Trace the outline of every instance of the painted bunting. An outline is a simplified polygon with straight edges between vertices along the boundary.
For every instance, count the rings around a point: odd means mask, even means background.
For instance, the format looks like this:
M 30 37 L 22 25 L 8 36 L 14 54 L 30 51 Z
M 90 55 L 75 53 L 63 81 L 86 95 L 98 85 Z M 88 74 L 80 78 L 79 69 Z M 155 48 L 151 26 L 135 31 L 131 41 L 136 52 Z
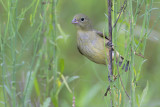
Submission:
M 73 24 L 76 26 L 77 30 L 77 47 L 80 53 L 92 61 L 99 64 L 103 64 L 106 65 L 106 58 L 109 59 L 109 48 L 113 48 L 111 49 L 114 51 L 114 47 L 112 47 L 112 43 L 110 43 L 108 38 L 101 32 L 94 29 L 93 28 L 90 20 L 86 15 L 82 14 L 79 14 L 75 15 L 72 21 L 72 25 Z M 119 65 L 121 65 L 124 58 L 116 51 L 116 55 L 115 54 L 114 56 L 114 52 L 113 52 L 112 56 L 113 60 L 115 56 L 116 56 L 116 60 L 119 58 Z M 127 66 L 126 64 L 125 71 L 129 70 L 128 69 L 128 67 L 129 61 L 127 61 Z

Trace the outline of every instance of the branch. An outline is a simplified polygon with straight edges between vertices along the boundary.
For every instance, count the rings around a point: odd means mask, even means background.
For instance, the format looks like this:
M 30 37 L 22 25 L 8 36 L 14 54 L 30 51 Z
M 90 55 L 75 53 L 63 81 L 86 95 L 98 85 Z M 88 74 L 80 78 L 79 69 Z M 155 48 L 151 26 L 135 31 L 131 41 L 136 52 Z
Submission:
M 118 66 L 117 64 L 118 77 L 119 76 L 121 84 L 123 88 L 125 93 L 129 99 L 130 101 L 130 97 L 125 89 L 125 88 L 122 81 L 119 71 Z
M 134 54 L 143 58 L 145 57 L 140 53 L 134 52 Z
M 109 42 L 112 43 L 112 25 L 111 12 L 111 0 L 108 0 L 108 21 L 109 35 Z M 108 64 L 109 76 L 108 77 L 109 81 L 111 81 L 110 76 L 114 75 L 113 74 L 112 69 L 112 48 L 109 48 L 109 60 Z
M 127 0 L 125 0 L 122 7 L 121 6 L 121 10 L 117 19 L 116 20 L 115 25 L 114 23 L 113 29 L 115 27 L 121 15 L 122 11 L 126 8 L 125 5 L 127 2 Z
M 109 41 L 112 45 L 112 23 L 111 14 L 112 0 L 108 0 L 108 21 L 109 35 Z M 109 48 L 109 55 L 108 68 L 109 71 L 108 74 L 109 83 L 112 82 L 111 78 L 109 77 L 113 75 L 112 68 L 112 48 Z M 110 85 L 109 87 L 110 88 L 106 89 L 110 91 L 110 97 L 112 97 L 111 94 Z M 112 98 L 110 98 L 111 102 L 111 106 L 113 106 L 113 103 Z M 106 93 L 108 92 L 108 91 L 104 94 L 107 95 Z

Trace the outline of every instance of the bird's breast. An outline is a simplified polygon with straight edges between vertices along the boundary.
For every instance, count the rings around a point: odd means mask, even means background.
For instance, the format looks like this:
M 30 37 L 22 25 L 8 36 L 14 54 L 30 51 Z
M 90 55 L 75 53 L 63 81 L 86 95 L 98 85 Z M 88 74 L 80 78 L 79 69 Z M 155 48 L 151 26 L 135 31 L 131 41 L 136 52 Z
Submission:
M 94 33 L 90 31 L 86 32 L 78 32 L 77 37 L 77 43 L 79 51 L 85 56 L 89 59 L 97 63 L 101 64 L 105 64 L 106 62 L 106 50 L 103 39 Z

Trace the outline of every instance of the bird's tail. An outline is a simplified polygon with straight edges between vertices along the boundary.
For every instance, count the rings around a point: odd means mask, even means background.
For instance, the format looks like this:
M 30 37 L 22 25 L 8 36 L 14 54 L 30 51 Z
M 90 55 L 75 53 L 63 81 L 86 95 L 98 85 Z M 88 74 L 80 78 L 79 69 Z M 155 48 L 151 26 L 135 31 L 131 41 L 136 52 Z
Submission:
M 129 66 L 129 61 L 127 61 L 127 63 L 122 65 L 122 64 L 124 60 L 119 62 L 119 66 L 123 66 L 122 69 L 125 69 L 125 73 L 126 72 L 130 69 Z
M 129 62 L 128 60 L 126 64 L 125 62 L 122 66 L 122 64 L 124 60 L 124 59 L 116 50 L 116 60 L 120 59 L 119 60 L 119 65 L 120 67 L 123 66 L 122 69 L 125 69 L 125 73 L 126 72 L 130 69 L 129 66 Z M 114 57 L 114 54 L 113 55 Z M 119 58 L 119 56 L 120 56 L 120 57 Z M 125 59 L 125 61 L 126 61 L 126 60 Z

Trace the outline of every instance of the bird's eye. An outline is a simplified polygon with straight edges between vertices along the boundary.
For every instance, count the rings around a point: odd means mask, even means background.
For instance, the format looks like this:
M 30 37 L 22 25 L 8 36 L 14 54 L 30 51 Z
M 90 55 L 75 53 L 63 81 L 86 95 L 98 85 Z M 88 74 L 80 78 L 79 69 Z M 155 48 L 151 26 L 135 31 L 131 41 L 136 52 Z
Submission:
M 84 20 L 84 18 L 81 18 L 82 23 Z

